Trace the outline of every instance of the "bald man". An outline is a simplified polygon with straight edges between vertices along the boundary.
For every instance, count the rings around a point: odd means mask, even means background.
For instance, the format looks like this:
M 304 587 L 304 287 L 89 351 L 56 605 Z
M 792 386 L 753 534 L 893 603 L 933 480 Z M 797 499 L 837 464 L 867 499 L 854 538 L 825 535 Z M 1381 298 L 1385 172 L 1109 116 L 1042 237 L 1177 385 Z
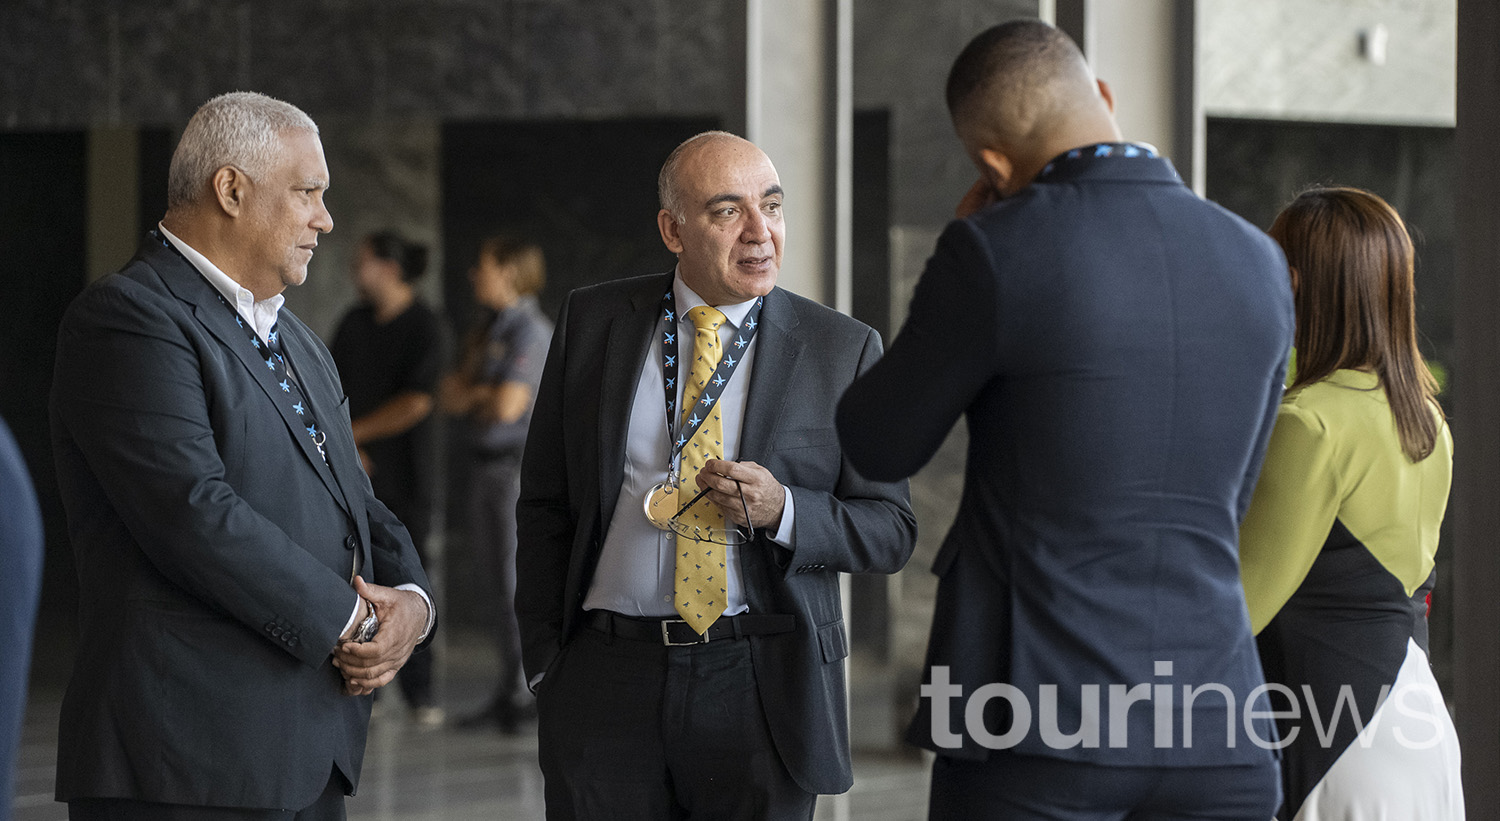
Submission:
M 849 648 L 840 606 L 839 573 L 898 571 L 914 549 L 915 527 L 904 481 L 867 482 L 845 464 L 833 428 L 834 400 L 882 352 L 878 334 L 857 321 L 776 287 L 784 240 L 783 189 L 772 162 L 755 145 L 725 132 L 708 132 L 686 141 L 669 156 L 660 174 L 658 223 L 664 244 L 679 259 L 673 271 L 574 290 L 561 310 L 539 389 L 522 465 L 516 599 L 526 672 L 536 692 L 548 819 L 811 819 L 817 793 L 842 793 L 852 785 L 843 666 Z
M 981 175 L 936 246 L 890 353 L 851 387 L 839 406 L 838 427 L 847 458 L 869 479 L 892 482 L 925 464 L 961 415 L 970 433 L 965 489 L 956 520 L 934 563 L 940 582 L 920 708 L 907 737 L 938 754 L 932 773 L 932 819 L 1270 818 L 1279 804 L 1273 733 L 1237 571 L 1237 528 L 1249 501 L 1278 404 L 1292 329 L 1288 271 L 1276 246 L 1252 226 L 1193 194 L 1151 146 L 1121 141 L 1110 94 L 1066 35 L 1038 21 L 1017 21 L 988 30 L 971 42 L 952 67 L 946 92 L 955 130 Z

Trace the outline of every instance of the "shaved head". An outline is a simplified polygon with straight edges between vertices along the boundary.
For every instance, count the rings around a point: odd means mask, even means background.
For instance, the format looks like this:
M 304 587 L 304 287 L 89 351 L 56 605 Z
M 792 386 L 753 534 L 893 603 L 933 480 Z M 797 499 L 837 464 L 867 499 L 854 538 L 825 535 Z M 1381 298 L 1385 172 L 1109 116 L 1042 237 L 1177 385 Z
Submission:
M 971 148 L 1002 146 L 1022 150 L 1052 142 L 1078 122 L 1095 117 L 1101 109 L 1107 111 L 1093 74 L 1080 50 L 1066 34 L 1040 20 L 1016 20 L 992 27 L 974 38 L 957 58 L 948 77 L 946 95 L 952 121 L 961 140 Z
M 683 164 L 690 157 L 707 148 L 724 145 L 742 145 L 759 152 L 758 148 L 747 140 L 729 132 L 717 130 L 702 132 L 682 142 L 670 153 L 659 172 L 658 187 L 660 207 L 669 212 L 679 223 L 686 219 L 683 199 L 684 182 L 680 178 Z

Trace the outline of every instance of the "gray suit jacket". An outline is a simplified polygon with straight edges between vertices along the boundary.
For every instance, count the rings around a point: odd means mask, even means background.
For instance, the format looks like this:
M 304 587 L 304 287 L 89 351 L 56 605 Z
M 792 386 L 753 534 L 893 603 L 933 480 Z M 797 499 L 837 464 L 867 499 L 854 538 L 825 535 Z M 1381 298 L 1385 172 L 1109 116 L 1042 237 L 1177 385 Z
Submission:
M 740 458 L 764 465 L 792 492 L 796 514 L 793 552 L 761 538 L 741 551 L 741 570 L 751 613 L 796 615 L 798 627 L 790 633 L 751 637 L 753 662 L 767 719 L 780 757 L 800 786 L 812 793 L 839 793 L 851 787 L 843 659 L 849 654 L 837 573 L 894 572 L 903 568 L 915 544 L 915 525 L 904 482 L 880 483 L 864 480 L 844 461 L 833 426 L 834 405 L 845 388 L 881 355 L 879 335 L 860 322 L 777 288 L 765 298 L 741 436 Z M 518 507 L 517 606 L 528 678 L 548 670 L 576 628 L 622 480 L 629 417 L 636 382 L 654 341 L 662 297 L 671 281 L 670 273 L 615 281 L 572 292 L 561 312 L 537 398 L 522 470 L 522 491 Z
M 116 797 L 197 805 L 302 808 L 317 798 L 335 767 L 357 785 L 371 699 L 345 696 L 329 657 L 356 604 L 349 582 L 357 550 L 366 580 L 430 588 L 406 530 L 373 495 L 352 441 L 347 406 L 332 359 L 318 338 L 287 309 L 280 313 L 281 338 L 314 416 L 327 433 L 325 465 L 262 358 L 207 280 L 174 250 L 149 236 L 129 266 L 86 289 L 71 305 L 60 328 L 51 410 L 57 471 L 80 581 L 80 649 L 61 713 L 57 798 Z

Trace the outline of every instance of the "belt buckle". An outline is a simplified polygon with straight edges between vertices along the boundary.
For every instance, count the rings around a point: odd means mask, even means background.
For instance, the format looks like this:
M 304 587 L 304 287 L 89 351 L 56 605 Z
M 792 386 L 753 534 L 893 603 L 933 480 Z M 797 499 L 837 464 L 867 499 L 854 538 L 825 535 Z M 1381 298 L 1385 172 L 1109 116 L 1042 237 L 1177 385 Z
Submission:
M 669 625 L 674 623 L 685 625 L 689 624 L 684 620 L 680 619 L 664 619 L 660 622 L 661 626 L 662 638 L 664 646 L 688 646 L 707 643 L 710 639 L 707 633 L 702 634 L 701 636 L 693 640 L 680 642 L 673 641 L 670 636 Z M 691 631 L 691 627 L 687 628 Z

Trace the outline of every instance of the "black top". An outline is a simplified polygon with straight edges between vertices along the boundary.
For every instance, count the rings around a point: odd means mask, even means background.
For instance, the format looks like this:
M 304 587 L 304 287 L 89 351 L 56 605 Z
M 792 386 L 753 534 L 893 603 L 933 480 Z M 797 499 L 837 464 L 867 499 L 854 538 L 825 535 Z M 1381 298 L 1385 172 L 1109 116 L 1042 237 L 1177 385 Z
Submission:
M 340 323 L 331 347 L 348 400 L 351 419 L 357 419 L 375 410 L 395 396 L 412 391 L 434 394 L 442 365 L 441 331 L 436 317 L 426 305 L 416 300 L 406 311 L 384 324 L 376 323 L 373 307 L 364 304 L 351 309 Z M 409 503 L 424 503 L 430 495 L 431 473 L 422 456 L 431 440 L 431 417 L 404 434 L 373 441 L 364 447 L 371 463 L 371 482 L 378 499 L 399 507 Z

